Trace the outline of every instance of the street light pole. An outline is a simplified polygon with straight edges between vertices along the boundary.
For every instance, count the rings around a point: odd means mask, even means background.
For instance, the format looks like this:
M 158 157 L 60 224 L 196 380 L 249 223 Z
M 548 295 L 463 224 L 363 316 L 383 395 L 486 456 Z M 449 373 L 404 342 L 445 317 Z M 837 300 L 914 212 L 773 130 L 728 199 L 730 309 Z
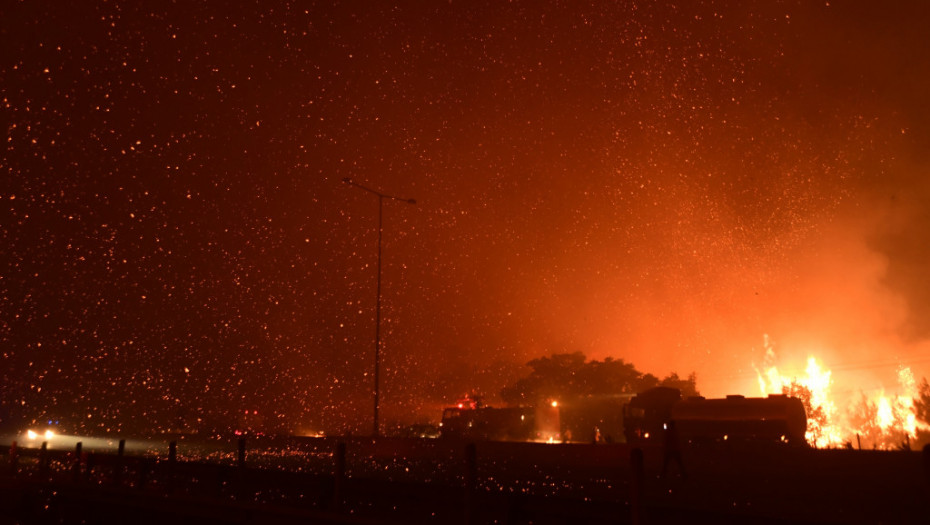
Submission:
M 379 436 L 380 371 L 381 337 L 380 333 L 381 315 L 381 292 L 382 270 L 382 248 L 383 226 L 383 204 L 385 199 L 401 201 L 413 205 L 417 202 L 413 199 L 408 199 L 382 193 L 357 183 L 349 178 L 344 178 L 343 182 L 378 196 L 378 240 L 376 314 L 376 324 L 374 370 L 374 388 L 373 436 Z

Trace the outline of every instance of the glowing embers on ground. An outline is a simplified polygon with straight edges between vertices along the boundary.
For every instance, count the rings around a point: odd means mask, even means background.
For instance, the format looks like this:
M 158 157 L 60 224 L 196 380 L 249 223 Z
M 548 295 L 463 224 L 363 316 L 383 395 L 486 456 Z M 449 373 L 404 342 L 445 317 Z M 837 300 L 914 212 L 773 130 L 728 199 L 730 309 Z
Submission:
M 800 398 L 805 406 L 808 418 L 807 441 L 813 446 L 822 448 L 827 447 L 854 446 L 861 448 L 893 449 L 908 445 L 916 439 L 918 430 L 930 430 L 930 426 L 918 420 L 915 399 L 919 398 L 918 386 L 913 374 L 907 366 L 898 369 L 898 393 L 888 394 L 883 388 L 868 394 L 860 389 L 858 398 L 851 401 L 841 410 L 837 408 L 831 388 L 834 382 L 831 371 L 827 369 L 814 357 L 809 357 L 803 374 L 783 374 L 775 364 L 775 353 L 766 339 L 766 354 L 763 367 L 756 369 L 760 389 L 763 394 L 786 394 Z

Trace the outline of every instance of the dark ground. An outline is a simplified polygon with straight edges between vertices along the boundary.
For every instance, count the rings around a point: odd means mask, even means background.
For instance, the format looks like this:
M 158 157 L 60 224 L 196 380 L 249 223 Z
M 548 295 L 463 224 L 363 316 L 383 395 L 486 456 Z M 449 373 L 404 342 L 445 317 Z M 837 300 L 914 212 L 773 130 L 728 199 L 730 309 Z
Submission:
M 926 470 L 927 452 L 794 449 L 733 444 L 684 449 L 682 469 L 674 462 L 662 477 L 663 450 L 645 448 L 641 471 L 631 459 L 632 449 L 626 445 L 478 443 L 472 449 L 465 443 L 438 440 L 366 439 L 291 439 L 251 441 L 244 457 L 240 457 L 235 443 L 181 441 L 174 455 L 127 455 L 49 451 L 44 457 L 39 450 L 2 448 L 0 524 L 157 523 L 235 524 L 260 523 L 512 523 L 516 524 L 807 523 L 930 523 L 930 479 Z

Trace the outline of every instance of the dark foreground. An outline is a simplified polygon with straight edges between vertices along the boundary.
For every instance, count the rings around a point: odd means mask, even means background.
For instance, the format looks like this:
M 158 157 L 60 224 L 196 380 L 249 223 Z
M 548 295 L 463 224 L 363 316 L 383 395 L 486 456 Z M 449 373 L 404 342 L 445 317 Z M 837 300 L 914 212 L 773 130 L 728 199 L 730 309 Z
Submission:
M 823 523 L 930 523 L 930 452 L 785 449 L 735 444 L 684 450 L 682 463 L 671 462 L 664 477 L 662 449 L 636 451 L 625 445 L 502 443 L 465 443 L 433 440 L 288 438 L 284 439 L 234 443 L 181 441 L 164 451 L 140 455 L 0 447 L 4 460 L 0 470 L 0 524 L 153 524 L 170 523 L 225 524 L 293 523 L 314 524 L 447 523 L 578 524 L 747 523 L 756 524 Z

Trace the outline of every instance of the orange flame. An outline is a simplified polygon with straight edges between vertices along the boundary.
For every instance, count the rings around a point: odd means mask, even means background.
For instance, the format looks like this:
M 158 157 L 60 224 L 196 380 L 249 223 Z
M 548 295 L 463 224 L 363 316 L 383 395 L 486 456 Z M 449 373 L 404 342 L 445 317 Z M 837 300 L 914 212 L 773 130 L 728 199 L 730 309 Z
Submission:
M 836 408 L 831 391 L 833 381 L 832 372 L 824 367 L 814 356 L 809 357 L 804 374 L 794 375 L 783 375 L 775 364 L 776 359 L 774 350 L 766 335 L 764 347 L 766 351 L 762 369 L 756 368 L 760 389 L 763 395 L 774 394 L 785 394 L 799 397 L 804 402 L 808 417 L 807 441 L 813 446 L 819 448 L 857 445 L 881 449 L 891 449 L 906 446 L 916 438 L 918 429 L 930 430 L 930 426 L 918 421 L 915 400 L 918 396 L 918 387 L 913 374 L 909 368 L 901 367 L 898 372 L 898 381 L 902 394 L 886 394 L 884 388 L 870 395 L 862 392 L 859 402 L 848 406 L 842 412 Z

